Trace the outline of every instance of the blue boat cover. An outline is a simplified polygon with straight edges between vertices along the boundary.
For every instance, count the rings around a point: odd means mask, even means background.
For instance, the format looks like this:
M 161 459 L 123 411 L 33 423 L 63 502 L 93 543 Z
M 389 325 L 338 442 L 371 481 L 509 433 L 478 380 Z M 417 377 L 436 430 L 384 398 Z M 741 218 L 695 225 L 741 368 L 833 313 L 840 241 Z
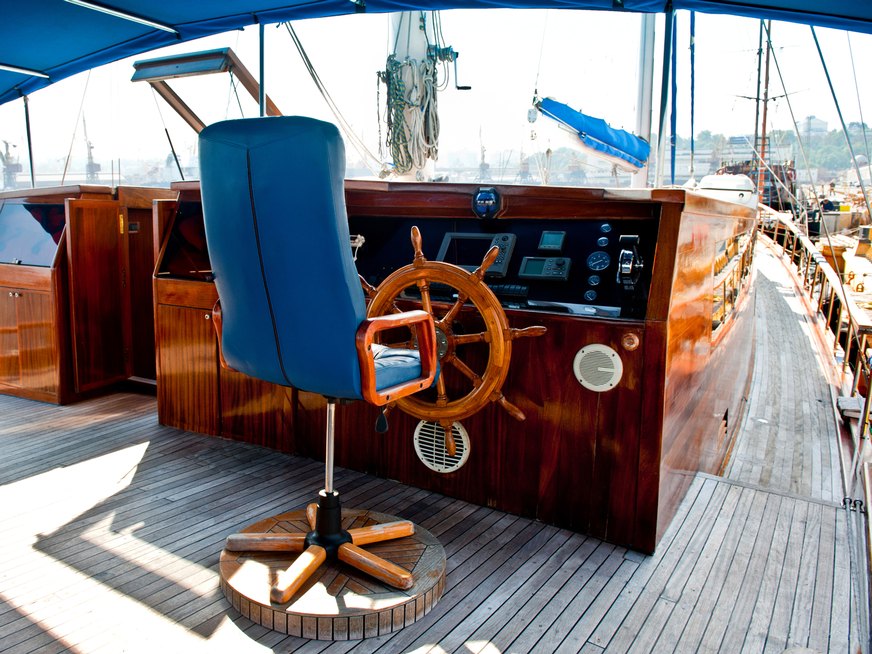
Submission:
M 94 11 L 59 0 L 0 0 L 0 22 L 4 31 L 0 44 L 0 66 L 18 67 L 26 72 L 0 69 L 0 105 L 79 72 L 161 47 L 254 25 L 361 12 L 373 13 L 464 8 L 535 8 L 603 10 L 629 12 L 659 13 L 669 9 L 782 20 L 860 32 L 872 33 L 872 2 L 853 0 L 747 0 L 740 2 L 721 0 L 189 0 L 180 3 L 163 0 L 100 0 L 94 3 L 159 23 L 175 31 L 166 31 Z M 28 71 L 38 72 L 45 76 L 34 75 Z
M 538 101 L 536 105 L 540 112 L 577 132 L 579 138 L 584 145 L 628 170 L 633 171 L 644 166 L 650 153 L 650 146 L 647 141 L 628 132 L 610 127 L 605 120 L 588 116 L 562 103 L 547 97 Z

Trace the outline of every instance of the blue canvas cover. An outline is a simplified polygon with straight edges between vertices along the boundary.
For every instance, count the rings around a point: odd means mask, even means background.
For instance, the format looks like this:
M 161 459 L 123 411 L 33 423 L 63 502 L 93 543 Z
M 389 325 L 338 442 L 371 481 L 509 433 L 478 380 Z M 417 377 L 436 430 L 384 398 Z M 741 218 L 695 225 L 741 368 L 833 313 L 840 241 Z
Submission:
M 637 170 L 645 165 L 650 153 L 650 146 L 647 141 L 628 132 L 610 127 L 605 120 L 589 116 L 571 108 L 567 105 L 546 97 L 537 102 L 537 108 L 545 115 L 576 131 L 583 145 L 609 159 L 628 170 Z
M 3 36 L 0 40 L 0 64 L 40 72 L 48 77 L 0 69 L 0 105 L 79 72 L 161 47 L 252 25 L 362 12 L 372 13 L 463 8 L 540 8 L 601 10 L 657 13 L 672 9 L 790 21 L 861 32 L 872 33 L 872 2 L 852 0 L 749 0 L 739 3 L 722 0 L 266 0 L 186 0 L 182 2 L 168 2 L 161 0 L 112 0 L 102 5 L 162 24 L 174 31 L 166 31 L 104 14 L 59 0 L 0 0 Z

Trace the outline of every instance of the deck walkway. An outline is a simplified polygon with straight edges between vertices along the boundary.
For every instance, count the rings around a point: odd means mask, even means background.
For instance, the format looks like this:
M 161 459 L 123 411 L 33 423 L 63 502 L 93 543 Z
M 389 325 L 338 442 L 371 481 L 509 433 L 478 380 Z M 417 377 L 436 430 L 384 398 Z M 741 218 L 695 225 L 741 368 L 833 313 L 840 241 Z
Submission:
M 238 617 L 219 591 L 216 565 L 224 536 L 262 517 L 303 506 L 323 480 L 320 463 L 158 426 L 154 398 L 122 393 L 67 407 L 56 407 L 0 396 L 0 532 L 5 560 L 0 568 L 0 651 L 5 653 L 230 652 L 476 653 L 535 652 L 780 652 L 793 645 L 824 652 L 865 652 L 868 629 L 860 607 L 866 600 L 852 584 L 851 534 L 860 515 L 840 509 L 835 455 L 823 445 L 832 410 L 809 365 L 777 367 L 764 359 L 750 399 L 746 434 L 763 438 L 757 445 L 740 443 L 728 479 L 698 475 L 655 556 L 649 557 L 561 529 L 343 469 L 337 470 L 336 482 L 348 506 L 360 506 L 413 519 L 441 539 L 449 559 L 445 596 L 427 618 L 397 633 L 364 641 L 329 643 L 290 638 Z M 762 255 L 758 288 L 761 310 L 800 322 L 787 276 Z M 779 339 L 760 338 L 759 357 L 780 357 Z M 816 360 L 805 339 L 790 345 L 794 354 Z M 804 399 L 777 403 L 774 383 Z M 803 449 L 809 431 L 823 435 L 822 444 Z

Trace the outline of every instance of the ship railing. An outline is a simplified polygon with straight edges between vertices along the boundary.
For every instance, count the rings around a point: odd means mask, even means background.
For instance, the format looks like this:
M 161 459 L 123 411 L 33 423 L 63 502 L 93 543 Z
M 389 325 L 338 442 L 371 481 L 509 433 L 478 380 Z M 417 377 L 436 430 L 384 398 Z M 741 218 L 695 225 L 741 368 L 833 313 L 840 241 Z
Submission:
M 868 461 L 870 449 L 870 411 L 872 400 L 872 321 L 867 313 L 844 288 L 840 274 L 827 260 L 814 243 L 791 219 L 789 214 L 770 213 L 765 215 L 760 228 L 776 251 L 791 268 L 798 284 L 803 290 L 803 298 L 816 317 L 819 334 L 832 355 L 831 368 L 833 385 L 839 396 L 836 405 L 846 428 L 844 437 L 839 439 L 845 495 L 843 503 L 847 509 L 866 513 L 872 494 L 872 464 Z M 866 519 L 867 545 L 872 542 L 870 523 Z M 867 550 L 867 557 L 872 565 L 872 550 Z

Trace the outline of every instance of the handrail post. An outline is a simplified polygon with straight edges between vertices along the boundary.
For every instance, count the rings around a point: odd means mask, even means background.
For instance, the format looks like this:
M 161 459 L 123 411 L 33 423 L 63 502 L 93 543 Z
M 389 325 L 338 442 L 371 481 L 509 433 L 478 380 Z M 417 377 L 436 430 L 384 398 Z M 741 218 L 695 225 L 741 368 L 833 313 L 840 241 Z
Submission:
M 867 376 L 867 389 L 868 389 L 868 378 L 865 359 L 866 343 L 867 337 L 864 332 L 861 337 L 858 354 L 858 364 L 856 368 L 851 391 L 851 396 L 853 397 L 857 395 L 861 375 Z

